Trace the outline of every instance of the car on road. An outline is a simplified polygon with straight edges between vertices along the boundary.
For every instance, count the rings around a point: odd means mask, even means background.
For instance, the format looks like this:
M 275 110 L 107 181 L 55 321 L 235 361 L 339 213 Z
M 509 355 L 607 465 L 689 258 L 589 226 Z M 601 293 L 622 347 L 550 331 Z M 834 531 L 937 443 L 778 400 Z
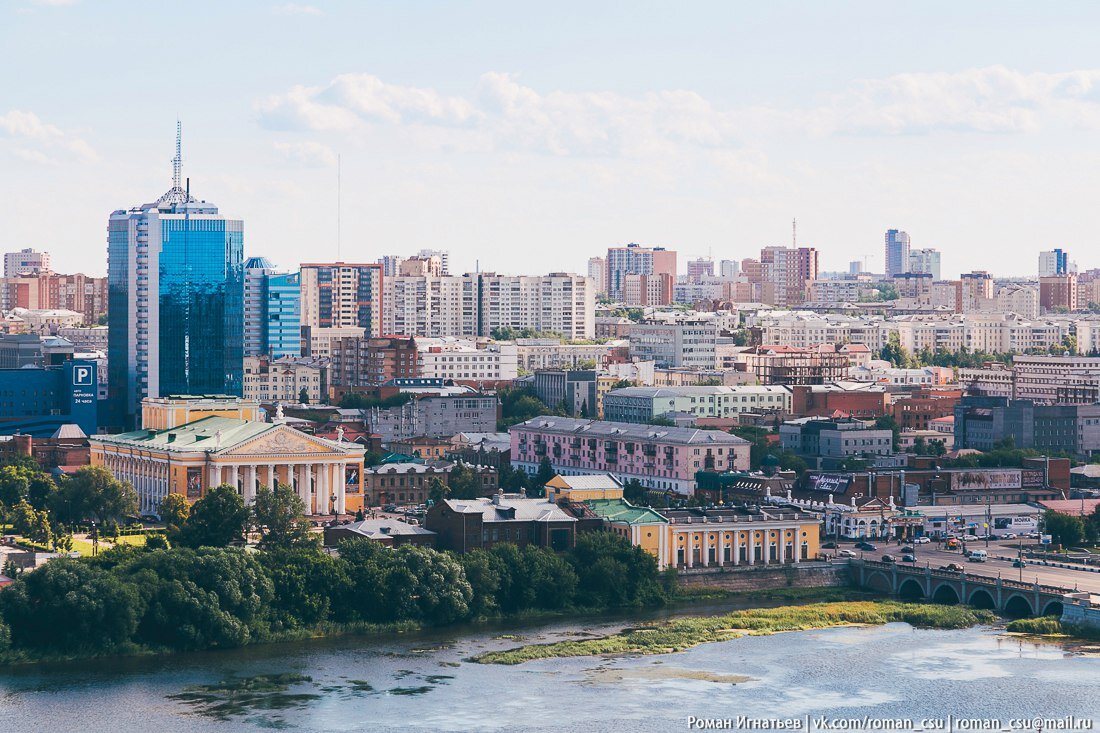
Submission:
M 1040 539 L 1040 533 L 1038 532 L 1029 532 L 1024 535 L 1024 536 L 1029 539 Z
M 925 536 L 921 536 L 913 539 L 913 544 L 927 544 L 931 542 L 929 538 Z
M 969 553 L 968 558 L 968 562 L 985 562 L 988 556 L 987 550 L 974 550 Z
M 910 553 L 910 554 L 915 552 L 915 549 L 911 546 L 904 546 L 899 549 L 899 552 L 903 553 Z
M 915 555 L 910 553 L 906 553 L 908 554 L 903 554 L 901 558 L 902 562 L 916 563 L 916 559 Z
M 881 556 L 881 562 L 892 563 L 896 563 L 897 559 L 893 555 L 889 554 L 885 554 Z
M 824 543 L 819 546 L 823 549 L 836 549 L 837 546 L 835 542 L 830 541 Z
M 964 568 L 960 564 L 956 563 L 951 563 L 944 565 L 941 569 L 954 572 L 963 572 Z
M 951 537 L 946 542 L 946 549 L 951 550 L 956 549 L 960 547 L 960 543 L 957 538 Z
M 394 504 L 387 504 L 382 507 L 383 511 L 388 512 L 396 512 L 398 507 Z
M 1021 559 L 1017 559 L 1012 562 L 1012 567 L 1017 568 L 1022 568 L 1026 567 L 1026 562 Z
M 842 549 L 837 551 L 836 556 L 839 557 L 853 558 L 857 556 L 855 552 L 846 549 Z
M 1017 534 L 1010 532 L 1000 535 L 999 539 L 1006 540 L 1017 539 Z
M 878 550 L 876 546 L 870 543 L 866 542 L 860 542 L 855 545 L 855 548 L 864 551 L 873 551 Z

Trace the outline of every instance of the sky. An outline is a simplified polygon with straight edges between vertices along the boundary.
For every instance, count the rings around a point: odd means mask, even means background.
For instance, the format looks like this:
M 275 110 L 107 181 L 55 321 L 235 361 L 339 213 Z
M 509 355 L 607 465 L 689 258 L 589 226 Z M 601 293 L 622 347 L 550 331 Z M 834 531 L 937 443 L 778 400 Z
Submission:
M 430 248 L 450 250 L 453 270 L 511 273 L 585 272 L 587 258 L 628 241 L 677 249 L 683 264 L 695 255 L 737 260 L 792 241 L 792 219 L 797 218 L 798 245 L 818 247 L 822 270 L 844 269 L 855 258 L 881 272 L 885 229 L 904 229 L 915 246 L 941 249 L 944 278 L 977 268 L 1008 276 L 1035 274 L 1038 250 L 1064 247 L 1082 270 L 1100 266 L 1096 246 L 1100 161 L 1100 4 L 1083 2 L 594 2 L 248 1 L 149 3 L 115 0 L 0 0 L 0 252 L 31 246 L 52 252 L 55 270 L 104 274 L 109 212 L 153 200 L 170 187 L 176 119 L 183 120 L 184 170 L 194 195 L 245 221 L 245 256 L 265 256 L 284 269 L 317 260 L 365 261 Z

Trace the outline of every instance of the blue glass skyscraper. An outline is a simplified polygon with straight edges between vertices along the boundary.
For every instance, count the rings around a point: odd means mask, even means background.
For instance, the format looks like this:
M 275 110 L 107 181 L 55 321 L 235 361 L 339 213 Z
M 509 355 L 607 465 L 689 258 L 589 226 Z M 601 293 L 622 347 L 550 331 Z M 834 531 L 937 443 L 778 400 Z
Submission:
M 272 358 L 301 355 L 301 294 L 299 273 L 285 273 L 266 276 L 265 308 L 267 349 Z
M 195 199 L 180 184 L 181 157 L 178 136 L 172 188 L 156 201 L 110 214 L 108 232 L 109 339 L 108 344 L 109 403 L 119 427 L 134 427 L 143 397 L 176 394 L 241 394 L 243 374 L 243 222 L 221 216 L 216 205 Z

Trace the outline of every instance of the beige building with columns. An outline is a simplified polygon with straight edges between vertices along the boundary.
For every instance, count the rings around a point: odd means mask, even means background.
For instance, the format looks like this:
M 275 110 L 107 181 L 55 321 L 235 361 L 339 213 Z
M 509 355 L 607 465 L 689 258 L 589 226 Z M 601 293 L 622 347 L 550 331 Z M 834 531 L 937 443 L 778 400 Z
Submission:
M 362 507 L 363 495 L 362 478 L 364 447 L 354 443 L 329 440 L 301 433 L 278 419 L 268 423 L 224 414 L 253 415 L 249 402 L 232 397 L 166 398 L 145 401 L 143 415 L 151 427 L 132 432 L 91 437 L 91 464 L 106 466 L 117 479 L 131 482 L 138 494 L 141 514 L 158 514 L 161 501 L 170 493 L 183 494 L 192 504 L 213 487 L 226 483 L 236 488 L 247 504 L 252 502 L 260 486 L 273 487 L 276 481 L 293 487 L 305 504 L 307 515 L 351 514 Z M 182 402 L 203 400 L 208 408 L 198 420 L 176 424 L 172 416 L 192 413 L 180 406 Z

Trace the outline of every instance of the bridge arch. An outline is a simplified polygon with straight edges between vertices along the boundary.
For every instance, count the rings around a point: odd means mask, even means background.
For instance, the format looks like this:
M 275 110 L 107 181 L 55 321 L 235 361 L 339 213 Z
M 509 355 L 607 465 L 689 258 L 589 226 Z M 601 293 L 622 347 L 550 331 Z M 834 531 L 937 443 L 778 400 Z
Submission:
M 975 608 L 992 610 L 996 610 L 996 604 L 993 596 L 990 591 L 984 588 L 977 588 L 971 592 L 968 602 L 969 605 Z
M 1057 600 L 1052 600 L 1047 603 L 1043 609 L 1043 616 L 1052 616 L 1061 617 L 1064 611 L 1064 607 L 1062 602 Z
M 1005 616 L 1012 618 L 1020 618 L 1033 616 L 1035 612 L 1029 599 L 1019 593 L 1014 593 L 1005 600 L 1002 612 Z
M 888 594 L 892 594 L 894 589 L 891 578 L 887 576 L 884 572 L 878 571 L 872 571 L 866 577 L 864 584 L 868 589 Z
M 961 601 L 958 592 L 952 584 L 945 582 L 938 585 L 933 592 L 931 598 L 932 602 L 948 605 L 956 605 Z
M 910 577 L 902 581 L 898 590 L 898 596 L 904 600 L 922 600 L 925 596 L 924 588 L 920 582 L 914 578 Z

